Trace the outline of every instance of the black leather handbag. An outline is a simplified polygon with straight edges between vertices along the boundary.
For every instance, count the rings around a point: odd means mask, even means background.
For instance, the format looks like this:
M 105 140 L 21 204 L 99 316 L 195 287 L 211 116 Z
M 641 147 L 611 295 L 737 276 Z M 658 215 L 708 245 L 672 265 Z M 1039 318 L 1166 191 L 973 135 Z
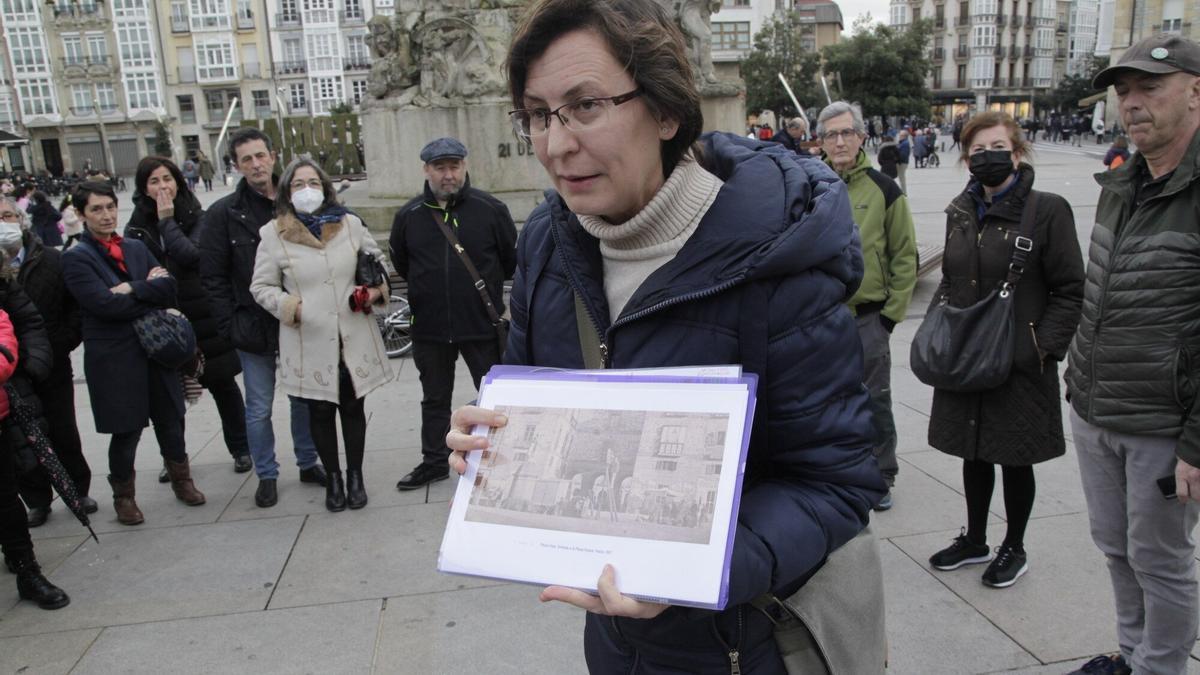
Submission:
M 1023 208 L 1019 235 L 1015 238 L 1006 280 L 979 302 L 963 308 L 951 307 L 945 294 L 928 311 L 914 338 L 910 352 L 910 367 L 920 381 L 937 389 L 959 392 L 980 392 L 998 387 L 1009 378 L 1014 359 L 1016 334 L 1013 295 L 1033 246 L 1032 234 L 1038 194 L 1031 192 Z
M 381 261 L 373 254 L 360 249 L 357 254 L 356 279 L 356 285 L 372 287 L 381 286 L 387 279 L 387 273 Z

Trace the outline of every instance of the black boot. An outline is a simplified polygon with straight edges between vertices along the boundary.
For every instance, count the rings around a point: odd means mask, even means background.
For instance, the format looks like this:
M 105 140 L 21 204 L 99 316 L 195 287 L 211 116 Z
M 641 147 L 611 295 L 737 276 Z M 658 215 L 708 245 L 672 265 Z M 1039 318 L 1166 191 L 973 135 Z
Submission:
M 332 512 L 340 512 L 346 509 L 346 497 L 342 473 L 341 471 L 332 471 L 327 473 L 326 496 L 326 508 Z
M 40 567 L 34 558 L 32 553 L 28 553 L 22 558 L 16 559 L 17 587 L 20 599 L 35 601 L 40 608 L 50 610 L 59 609 L 68 605 L 70 600 L 66 593 L 51 583 L 42 575 Z
M 365 488 L 361 469 L 347 469 L 346 473 L 347 493 L 347 504 L 350 509 L 361 509 L 367 504 L 368 498 Z

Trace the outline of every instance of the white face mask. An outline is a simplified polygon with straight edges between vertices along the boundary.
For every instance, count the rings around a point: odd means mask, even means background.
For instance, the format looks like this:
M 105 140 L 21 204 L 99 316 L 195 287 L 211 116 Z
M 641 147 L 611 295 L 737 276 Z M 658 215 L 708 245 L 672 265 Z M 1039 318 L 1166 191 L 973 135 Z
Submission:
M 298 213 L 310 214 L 319 208 L 324 202 L 324 191 L 309 187 L 307 187 L 292 193 L 291 198 L 291 202 L 293 206 Z
M 0 221 L 0 249 L 10 250 L 14 248 L 19 247 L 22 241 L 23 233 L 19 223 L 13 223 L 4 221 Z

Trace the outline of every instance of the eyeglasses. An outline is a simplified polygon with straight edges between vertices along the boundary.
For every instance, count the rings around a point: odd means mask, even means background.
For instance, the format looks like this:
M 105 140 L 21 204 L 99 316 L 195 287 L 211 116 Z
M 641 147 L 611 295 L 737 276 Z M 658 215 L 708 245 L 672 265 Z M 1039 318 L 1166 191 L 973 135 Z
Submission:
M 586 97 L 563 105 L 553 110 L 542 108 L 513 110 L 509 114 L 515 134 L 521 139 L 527 141 L 535 137 L 541 137 L 548 132 L 553 118 L 557 118 L 564 127 L 577 132 L 603 127 L 607 122 L 612 108 L 639 97 L 645 92 L 639 88 L 625 94 L 608 97 Z
M 291 189 L 294 191 L 298 191 L 307 187 L 319 190 L 323 190 L 323 183 L 319 178 L 315 178 L 308 181 L 294 180 L 289 184 Z
M 859 135 L 858 131 L 852 128 L 847 129 L 826 131 L 821 134 L 821 139 L 825 141 L 834 141 L 839 137 L 844 141 L 849 141 L 851 138 Z

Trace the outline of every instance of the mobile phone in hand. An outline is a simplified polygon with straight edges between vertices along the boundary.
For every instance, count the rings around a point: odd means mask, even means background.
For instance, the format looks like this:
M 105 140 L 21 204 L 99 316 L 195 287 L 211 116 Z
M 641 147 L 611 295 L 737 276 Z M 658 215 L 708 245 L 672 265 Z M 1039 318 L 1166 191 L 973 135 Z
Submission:
M 1176 489 L 1176 480 L 1174 475 L 1170 475 L 1159 479 L 1156 481 L 1159 489 L 1165 500 L 1174 500 L 1177 498 Z

